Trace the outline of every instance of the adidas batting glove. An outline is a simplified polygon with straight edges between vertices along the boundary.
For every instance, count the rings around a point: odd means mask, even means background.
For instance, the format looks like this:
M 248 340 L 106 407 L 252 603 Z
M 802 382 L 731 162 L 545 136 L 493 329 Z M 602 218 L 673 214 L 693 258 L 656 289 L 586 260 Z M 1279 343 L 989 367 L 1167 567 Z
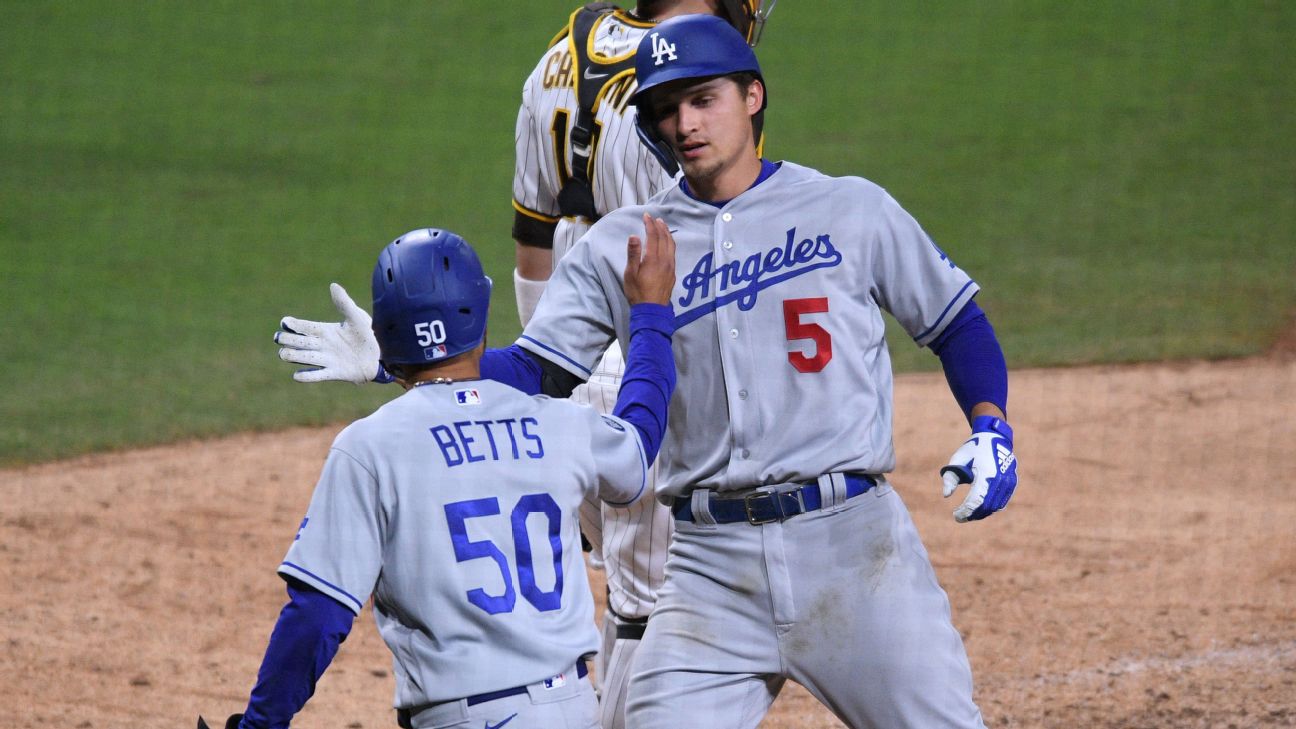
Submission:
M 973 434 L 954 454 L 947 465 L 941 469 L 944 497 L 950 497 L 961 483 L 970 483 L 971 487 L 965 500 L 953 513 L 955 521 L 962 522 L 982 519 L 1004 508 L 1014 492 L 1017 482 L 1017 461 L 1013 451 L 1013 432 L 1010 426 L 1001 419 L 990 416 L 978 416 L 972 423 Z

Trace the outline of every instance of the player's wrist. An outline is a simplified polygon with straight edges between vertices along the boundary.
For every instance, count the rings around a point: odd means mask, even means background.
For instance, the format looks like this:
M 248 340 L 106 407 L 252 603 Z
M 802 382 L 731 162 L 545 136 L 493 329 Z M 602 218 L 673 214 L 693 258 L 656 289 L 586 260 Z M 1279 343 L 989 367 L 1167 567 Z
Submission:
M 515 294 L 520 322 L 524 328 L 533 316 L 539 301 L 547 285 L 547 281 L 531 279 L 524 276 L 519 269 L 515 268 L 513 273 Z

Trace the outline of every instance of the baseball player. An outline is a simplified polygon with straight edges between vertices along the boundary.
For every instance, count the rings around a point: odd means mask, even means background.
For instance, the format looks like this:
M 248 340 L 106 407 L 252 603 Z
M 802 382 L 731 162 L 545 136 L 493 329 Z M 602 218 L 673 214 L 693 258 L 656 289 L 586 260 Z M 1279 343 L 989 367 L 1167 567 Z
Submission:
M 631 505 L 645 492 L 648 470 L 660 443 L 674 379 L 670 342 L 672 328 L 673 244 L 664 222 L 643 219 L 647 235 L 629 237 L 624 286 L 633 306 L 627 368 L 620 396 L 610 417 L 572 402 L 528 395 L 480 376 L 491 284 L 470 246 L 453 232 L 432 229 L 411 231 L 385 247 L 373 272 L 373 329 L 383 366 L 407 392 L 344 430 L 334 442 L 309 507 L 278 573 L 287 581 L 290 600 L 280 615 L 245 712 L 226 723 L 244 729 L 285 726 L 303 705 L 366 601 L 373 598 L 375 621 L 393 654 L 400 727 L 487 726 L 597 728 L 597 701 L 585 673 L 585 659 L 599 648 L 578 534 L 577 510 L 589 493 L 617 505 Z
M 647 202 L 606 214 L 559 263 L 517 347 L 545 361 L 546 380 L 587 377 L 608 341 L 627 330 L 628 302 L 617 293 L 622 254 L 613 246 L 646 214 L 666 220 L 678 245 L 674 350 L 680 377 L 660 458 L 657 497 L 671 505 L 676 523 L 662 588 L 634 664 L 627 720 L 633 727 L 755 727 L 788 677 L 804 685 L 851 727 L 983 727 L 973 698 L 970 667 L 947 600 L 907 511 L 884 475 L 893 469 L 891 371 L 881 312 L 889 312 L 917 342 L 939 354 L 952 391 L 973 429 L 941 474 L 946 497 L 963 481 L 972 486 L 954 515 L 959 522 L 981 519 L 1004 507 L 1017 483 L 1012 431 L 1006 422 L 1007 378 L 1003 356 L 988 320 L 973 299 L 979 288 L 884 189 L 859 177 L 834 178 L 794 163 L 765 161 L 755 152 L 753 119 L 766 105 L 766 90 L 758 61 L 739 33 L 715 17 L 687 16 L 664 22 L 644 35 L 636 55 L 638 130 L 655 154 L 681 164 L 684 179 Z
M 554 266 L 598 218 L 622 206 L 642 203 L 672 183 L 678 168 L 671 162 L 660 164 L 638 140 L 634 126 L 635 108 L 629 100 L 635 86 L 634 57 L 641 38 L 660 21 L 688 13 L 714 13 L 728 21 L 754 46 L 774 3 L 757 0 L 641 0 L 633 12 L 605 3 L 592 3 L 577 10 L 525 81 L 516 127 L 513 236 L 516 243 L 515 289 L 521 324 L 527 324 Z M 608 593 L 603 621 L 603 648 L 596 659 L 604 729 L 622 729 L 630 664 L 661 584 L 673 520 L 666 505 L 647 498 L 626 509 L 615 509 L 589 499 L 582 510 L 582 530 L 592 547 L 591 564 L 605 570 Z M 619 348 L 610 346 L 585 383 L 576 388 L 571 397 L 605 411 L 614 403 L 624 365 Z
M 527 79 L 517 120 L 512 233 L 516 243 L 515 289 L 521 323 L 528 323 L 554 266 L 598 218 L 622 206 L 641 203 L 673 183 L 679 168 L 672 158 L 659 159 L 638 139 L 634 124 L 636 109 L 629 101 L 635 86 L 634 61 L 639 42 L 658 22 L 684 14 L 714 14 L 730 23 L 754 46 L 775 3 L 752 0 L 641 0 L 632 12 L 607 3 L 592 3 L 576 10 Z M 666 504 L 646 498 L 625 509 L 608 507 L 592 498 L 581 509 L 581 528 L 593 548 L 591 563 L 605 570 L 608 590 L 602 648 L 595 661 L 600 685 L 603 729 L 622 729 L 631 662 L 658 594 L 674 520 Z M 285 317 L 282 334 L 276 336 L 282 359 L 312 366 L 294 376 L 302 382 L 338 379 L 360 383 L 377 380 L 373 343 L 363 341 L 365 315 L 336 284 L 332 298 L 346 320 L 337 325 Z M 607 412 L 615 401 L 624 364 L 619 347 L 611 347 L 570 397 Z

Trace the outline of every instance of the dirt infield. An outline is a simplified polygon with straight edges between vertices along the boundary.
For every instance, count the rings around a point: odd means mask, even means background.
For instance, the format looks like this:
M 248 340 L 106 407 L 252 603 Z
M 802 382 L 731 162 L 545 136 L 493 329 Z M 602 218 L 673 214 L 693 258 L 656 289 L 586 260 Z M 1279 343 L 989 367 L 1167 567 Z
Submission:
M 901 466 L 892 478 L 913 511 L 969 648 L 979 703 L 991 727 L 1296 727 L 1296 358 L 1282 353 L 1248 361 L 1014 372 L 1011 410 L 1023 483 L 1008 510 L 983 523 L 957 526 L 940 496 L 936 471 L 966 434 L 940 376 L 905 376 L 897 382 L 897 444 Z M 0 727 L 173 729 L 193 726 L 197 712 L 219 718 L 242 707 L 285 593 L 274 571 L 299 522 L 335 428 L 254 435 L 78 459 L 0 473 L 0 560 L 4 589 L 0 597 Z M 394 728 L 390 659 L 366 611 L 295 727 Z M 789 686 L 763 727 L 841 726 L 802 690 Z

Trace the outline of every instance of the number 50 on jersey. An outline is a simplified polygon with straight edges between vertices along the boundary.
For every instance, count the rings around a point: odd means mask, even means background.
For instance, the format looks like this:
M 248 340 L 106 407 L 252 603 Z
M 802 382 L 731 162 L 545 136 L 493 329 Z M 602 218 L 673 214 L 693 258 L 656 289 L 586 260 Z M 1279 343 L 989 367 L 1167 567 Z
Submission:
M 537 493 L 522 496 L 509 514 L 518 588 L 525 600 L 541 612 L 560 610 L 563 585 L 562 556 L 561 509 L 549 493 Z M 513 567 L 500 547 L 491 540 L 471 540 L 468 535 L 466 522 L 470 519 L 502 518 L 499 498 L 490 497 L 446 504 L 444 508 L 456 560 L 461 563 L 484 559 L 492 559 L 498 568 L 504 587 L 503 594 L 490 595 L 482 587 L 469 590 L 466 594 L 470 603 L 490 614 L 511 613 L 516 606 L 517 598 L 513 577 Z M 547 522 L 546 533 L 551 552 L 555 578 L 553 588 L 545 592 L 537 585 L 527 520 L 531 514 L 542 514 Z

